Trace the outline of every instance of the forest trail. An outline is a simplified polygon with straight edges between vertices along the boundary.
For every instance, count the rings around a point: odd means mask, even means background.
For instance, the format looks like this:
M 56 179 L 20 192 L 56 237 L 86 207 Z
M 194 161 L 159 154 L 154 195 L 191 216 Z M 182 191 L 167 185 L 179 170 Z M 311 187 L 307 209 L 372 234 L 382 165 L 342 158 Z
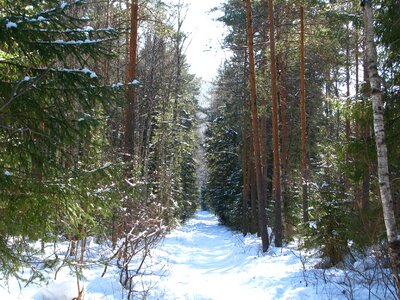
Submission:
M 368 287 L 361 285 L 347 285 L 346 280 L 352 274 L 338 269 L 324 270 L 323 274 L 312 268 L 313 260 L 309 261 L 305 266 L 301 263 L 299 251 L 293 243 L 281 248 L 270 247 L 267 254 L 261 255 L 261 240 L 253 235 L 244 236 L 239 232 L 235 232 L 219 224 L 217 217 L 205 211 L 197 211 L 194 217 L 181 226 L 167 234 L 163 241 L 152 250 L 151 254 L 135 284 L 135 290 L 139 292 L 133 299 L 163 300 L 277 300 L 289 299 L 294 300 L 394 299 L 384 286 Z M 2 288 L 0 280 L 0 300 L 43 300 L 42 295 L 57 295 L 45 298 L 51 300 L 72 299 L 61 295 L 72 295 L 76 289 L 76 278 L 70 274 L 69 268 L 64 268 L 60 271 L 57 281 L 51 281 L 48 287 L 33 284 L 20 290 L 21 286 L 16 280 L 11 280 L 9 288 Z M 121 289 L 119 282 L 119 269 L 113 265 L 103 278 L 104 265 L 88 267 L 84 272 L 85 300 L 125 300 L 127 293 Z M 100 253 L 102 248 L 93 244 L 92 253 Z M 68 250 L 68 242 L 62 248 Z
M 253 237 L 245 238 L 239 233 L 232 232 L 227 227 L 220 225 L 216 216 L 204 211 L 197 211 L 193 219 L 189 220 L 185 225 L 171 232 L 165 239 L 162 245 L 154 253 L 161 262 L 166 264 L 167 274 L 161 278 L 156 290 L 150 299 L 299 299 L 310 299 L 310 290 L 305 287 L 301 271 L 301 265 L 299 259 L 293 255 L 288 253 L 286 249 L 279 253 L 273 253 L 274 249 L 267 256 L 259 257 L 260 253 L 259 241 Z

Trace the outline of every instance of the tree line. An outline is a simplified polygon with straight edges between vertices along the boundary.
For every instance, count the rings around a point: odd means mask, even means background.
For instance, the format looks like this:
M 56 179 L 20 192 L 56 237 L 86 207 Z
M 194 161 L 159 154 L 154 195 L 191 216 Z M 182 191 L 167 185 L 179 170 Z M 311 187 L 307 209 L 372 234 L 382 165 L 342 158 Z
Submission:
M 143 263 L 132 263 L 133 258 L 144 253 L 144 257 L 169 228 L 190 217 L 197 207 L 198 197 L 195 156 L 197 152 L 197 98 L 200 86 L 199 79 L 190 74 L 184 51 L 188 35 L 182 29 L 187 8 L 181 3 L 168 4 L 158 0 L 141 1 L 97 0 L 79 1 L 17 1 L 1 0 L 0 5 L 0 265 L 1 278 L 17 277 L 24 282 L 45 278 L 47 268 L 70 267 L 79 277 L 87 260 L 86 254 L 90 239 L 111 250 L 109 255 L 98 259 L 106 267 L 115 259 L 121 271 L 120 282 L 129 292 L 128 298 L 134 297 L 133 277 L 139 276 Z M 39 259 L 49 246 L 69 242 L 69 251 L 63 259 L 56 253 L 52 256 Z M 21 273 L 22 268 L 28 268 L 30 272 Z
M 215 80 L 211 104 L 208 110 L 209 124 L 205 142 L 208 176 L 202 192 L 203 197 L 224 223 L 245 233 L 256 233 L 261 237 L 263 251 L 267 251 L 272 241 L 277 248 L 295 238 L 300 237 L 304 248 L 317 248 L 323 260 L 320 267 L 338 266 L 350 257 L 365 254 L 373 247 L 390 261 L 393 285 L 399 293 L 399 245 L 397 223 L 399 216 L 398 153 L 397 138 L 398 132 L 399 29 L 399 5 L 394 1 L 305 1 L 269 0 L 251 1 L 227 0 L 219 8 L 222 14 L 219 20 L 228 28 L 223 45 L 233 53 L 224 64 Z

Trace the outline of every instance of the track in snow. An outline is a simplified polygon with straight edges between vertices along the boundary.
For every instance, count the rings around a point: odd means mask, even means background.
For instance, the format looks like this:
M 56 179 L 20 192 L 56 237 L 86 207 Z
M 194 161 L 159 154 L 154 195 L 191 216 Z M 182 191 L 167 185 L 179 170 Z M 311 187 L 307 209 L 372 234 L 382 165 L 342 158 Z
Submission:
M 170 233 L 166 238 L 163 244 L 155 253 L 160 262 L 167 264 L 168 274 L 160 280 L 155 292 L 150 299 L 292 299 L 295 293 L 297 299 L 309 299 L 308 293 L 301 292 L 306 287 L 302 282 L 301 265 L 297 258 L 291 255 L 280 254 L 275 259 L 267 256 L 259 258 L 259 241 L 253 237 L 244 239 L 241 234 L 234 233 L 224 226 L 219 225 L 217 217 L 205 211 L 198 211 L 193 219 L 189 220 L 184 226 Z

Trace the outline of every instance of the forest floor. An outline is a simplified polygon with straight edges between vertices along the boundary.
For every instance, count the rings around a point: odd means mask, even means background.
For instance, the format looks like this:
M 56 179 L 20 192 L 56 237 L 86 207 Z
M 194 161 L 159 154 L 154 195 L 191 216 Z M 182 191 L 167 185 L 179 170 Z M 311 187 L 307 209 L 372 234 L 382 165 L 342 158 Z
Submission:
M 138 277 L 135 288 L 138 292 L 134 299 L 241 299 L 353 299 L 394 299 L 389 290 L 382 282 L 378 284 L 368 284 L 368 274 L 378 278 L 376 270 L 363 270 L 359 272 L 333 268 L 326 270 L 318 270 L 313 268 L 317 260 L 298 250 L 294 243 L 282 248 L 271 247 L 266 255 L 261 253 L 259 239 L 251 235 L 244 236 L 219 224 L 217 217 L 205 211 L 197 211 L 194 217 L 185 224 L 169 233 L 156 249 L 152 251 L 151 259 L 147 261 L 144 274 Z M 59 280 L 50 283 L 48 287 L 30 286 L 20 289 L 16 282 L 11 281 L 8 289 L 0 287 L 0 299 L 43 299 L 43 295 L 49 295 L 47 299 L 69 299 L 60 297 L 69 290 L 73 290 L 76 285 L 74 279 L 65 271 L 60 273 Z M 117 268 L 111 268 L 105 277 L 101 278 L 103 268 L 99 266 L 85 271 L 85 299 L 93 300 L 106 299 L 126 299 L 126 293 L 119 287 Z

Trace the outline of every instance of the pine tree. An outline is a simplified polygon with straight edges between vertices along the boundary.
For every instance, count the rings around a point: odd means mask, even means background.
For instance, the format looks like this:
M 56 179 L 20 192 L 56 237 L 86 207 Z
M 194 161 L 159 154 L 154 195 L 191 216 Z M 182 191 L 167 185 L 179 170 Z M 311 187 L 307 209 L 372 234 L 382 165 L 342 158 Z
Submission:
M 278 248 L 282 246 L 283 233 L 282 206 L 281 183 L 281 164 L 279 140 L 279 123 L 278 121 L 279 117 L 278 106 L 277 83 L 276 75 L 277 73 L 276 68 L 275 45 L 275 36 L 274 15 L 273 0 L 268 0 L 268 7 L 269 32 L 270 42 L 270 58 L 271 88 L 272 110 L 272 121 L 273 139 L 274 171 L 273 179 L 274 181 L 274 190 L 273 192 L 275 204 L 275 244 Z
M 256 174 L 258 205 L 259 223 L 261 239 L 262 239 L 262 248 L 263 252 L 267 252 L 269 245 L 269 239 L 267 229 L 266 202 L 266 196 L 264 188 L 265 182 L 263 175 L 261 164 L 261 156 L 260 143 L 258 118 L 256 84 L 255 69 L 254 51 L 253 32 L 253 23 L 251 5 L 250 0 L 246 0 L 246 18 L 247 40 L 249 55 L 249 76 L 250 86 L 251 120 L 253 137 L 252 142 L 253 142 L 255 162 Z
M 305 97 L 305 61 L 304 28 L 304 8 L 302 5 L 300 8 L 300 100 L 301 122 L 301 176 L 302 186 L 303 208 L 303 222 L 308 222 L 308 168 L 307 149 L 306 120 Z

